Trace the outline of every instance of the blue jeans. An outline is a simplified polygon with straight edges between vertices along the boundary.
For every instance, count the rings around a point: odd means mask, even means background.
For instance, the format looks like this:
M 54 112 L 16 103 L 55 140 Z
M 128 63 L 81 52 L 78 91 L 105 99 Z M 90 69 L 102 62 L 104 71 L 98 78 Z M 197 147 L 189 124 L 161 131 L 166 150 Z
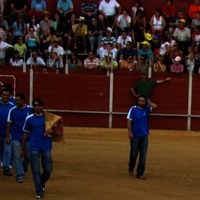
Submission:
M 21 142 L 19 141 L 13 140 L 12 143 L 12 151 L 13 159 L 13 163 L 16 173 L 16 179 L 17 181 L 22 180 L 22 182 L 24 178 L 24 174 L 23 161 L 20 154 L 21 152 Z
M 49 178 L 52 170 L 53 169 L 52 160 L 51 151 L 31 151 L 30 154 L 30 160 L 32 172 L 34 182 L 36 190 L 36 194 L 38 195 L 42 195 L 43 193 L 43 189 L 45 186 L 45 184 Z M 40 169 L 40 165 L 42 165 L 42 169 L 43 171 L 41 174 Z M 40 160 L 41 158 L 41 162 L 40 164 Z
M 6 170 L 9 170 L 9 167 L 11 163 L 11 145 L 7 145 L 5 141 L 5 137 L 0 137 L 0 160 L 3 164 L 3 168 Z
M 137 175 L 143 175 L 143 174 L 145 170 L 146 159 L 148 146 L 148 136 L 143 137 L 139 137 L 135 136 L 130 141 L 131 150 L 130 148 L 129 168 L 129 171 L 133 171 L 136 164 L 137 157 L 139 152 L 139 159 L 137 167 Z

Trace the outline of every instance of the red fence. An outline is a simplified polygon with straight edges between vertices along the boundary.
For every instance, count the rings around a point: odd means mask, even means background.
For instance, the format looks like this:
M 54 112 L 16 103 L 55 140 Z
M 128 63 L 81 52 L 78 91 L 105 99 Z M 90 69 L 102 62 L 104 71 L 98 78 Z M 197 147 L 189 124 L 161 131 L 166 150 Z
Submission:
M 134 99 L 130 92 L 130 88 L 134 81 L 140 77 L 137 73 L 126 71 L 118 71 L 114 72 L 113 110 L 113 112 L 109 113 L 109 85 L 110 77 L 106 76 L 106 72 L 98 70 L 92 71 L 87 71 L 79 69 L 79 70 L 70 71 L 70 74 L 61 74 L 38 72 L 34 72 L 34 82 L 33 95 L 34 97 L 39 96 L 44 100 L 46 109 L 53 110 L 63 116 L 65 125 L 70 126 L 83 126 L 108 127 L 109 115 L 111 113 L 113 118 L 112 127 L 126 127 L 126 114 L 128 110 L 134 103 Z M 176 75 L 172 75 L 172 81 L 157 85 L 153 93 L 152 99 L 159 105 L 150 121 L 152 128 L 161 129 L 187 129 L 188 95 L 188 74 L 180 74 Z M 191 130 L 200 130 L 199 116 L 200 118 L 200 105 L 199 101 L 200 97 L 199 89 L 200 83 L 199 75 L 194 75 L 193 80 L 192 112 L 191 121 Z M 21 68 L 19 69 L 15 69 L 11 67 L 0 67 L 0 74 L 11 74 L 15 76 L 17 81 L 16 87 L 17 91 L 15 92 L 23 92 L 29 98 L 29 73 L 23 73 Z M 170 74 L 153 74 L 154 79 L 160 79 L 165 77 Z M 11 81 L 7 78 L 1 78 L 1 82 L 5 83 Z

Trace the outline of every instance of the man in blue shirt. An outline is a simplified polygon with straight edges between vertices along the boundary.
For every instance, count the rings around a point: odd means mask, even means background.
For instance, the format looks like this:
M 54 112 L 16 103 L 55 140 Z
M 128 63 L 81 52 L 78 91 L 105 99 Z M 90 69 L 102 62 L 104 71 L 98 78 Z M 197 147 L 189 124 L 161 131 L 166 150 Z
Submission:
M 39 199 L 43 197 L 44 190 L 45 188 L 45 184 L 49 178 L 52 170 L 53 169 L 52 162 L 51 150 L 52 148 L 52 138 L 53 131 L 52 129 L 48 129 L 48 131 L 45 131 L 45 115 L 43 111 L 43 103 L 41 99 L 36 97 L 33 101 L 33 110 L 34 108 L 33 114 L 27 117 L 23 128 L 24 132 L 23 140 L 22 145 L 22 153 L 23 151 L 27 140 L 29 137 L 30 151 L 30 158 L 31 166 L 36 192 L 36 199 Z M 41 165 L 43 169 L 43 173 L 40 172 L 40 165 Z M 42 164 L 39 163 L 41 162 Z
M 9 111 L 14 106 L 13 104 L 9 102 L 10 96 L 11 94 L 9 89 L 5 88 L 4 87 L 1 91 L 0 108 L 0 162 L 2 163 L 3 171 L 4 175 L 9 176 L 13 175 L 10 172 L 10 166 L 9 168 L 11 161 L 11 146 L 6 144 L 6 133 L 7 119 Z
M 32 107 L 26 104 L 25 101 L 25 95 L 21 93 L 17 93 L 15 98 L 16 106 L 12 108 L 9 112 L 7 122 L 7 123 L 6 143 L 12 145 L 12 147 L 13 163 L 16 171 L 16 181 L 21 184 L 24 180 L 24 169 L 23 164 L 20 153 L 21 153 L 21 148 L 20 148 L 22 140 L 23 134 L 23 127 L 26 117 L 32 113 Z M 28 153 L 28 142 L 26 148 L 27 155 Z
M 146 159 L 148 144 L 149 124 L 149 115 L 152 110 L 153 109 L 157 107 L 157 105 L 151 102 L 147 103 L 147 99 L 144 95 L 140 95 L 137 99 L 137 103 L 136 105 L 131 107 L 128 113 L 127 117 L 127 121 L 128 135 L 130 140 L 130 144 L 131 150 L 130 148 L 129 167 L 129 175 L 133 175 L 134 166 L 135 168 L 137 158 L 139 152 L 139 162 L 137 166 L 137 171 L 136 178 L 141 179 L 145 179 L 144 175 Z

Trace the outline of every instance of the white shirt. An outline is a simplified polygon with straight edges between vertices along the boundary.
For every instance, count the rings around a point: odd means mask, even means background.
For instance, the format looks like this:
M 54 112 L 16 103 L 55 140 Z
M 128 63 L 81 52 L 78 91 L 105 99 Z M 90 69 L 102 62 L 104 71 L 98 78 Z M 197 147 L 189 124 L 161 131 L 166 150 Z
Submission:
M 9 64 L 12 66 L 16 66 L 16 67 L 24 65 L 23 64 L 23 59 L 21 59 L 13 61 L 12 57 L 11 59 L 10 57 Z
M 116 8 L 119 8 L 120 6 L 120 4 L 115 0 L 111 0 L 108 2 L 107 2 L 104 0 L 102 0 L 100 3 L 99 7 L 99 11 L 103 11 L 104 12 L 106 16 L 112 16 L 116 14 Z
M 56 52 L 57 54 L 58 55 L 62 55 L 60 56 L 64 55 L 64 50 L 62 46 L 58 45 L 58 47 L 53 47 L 51 44 L 48 48 L 48 52 Z
M 30 64 L 37 65 L 44 65 L 45 66 L 46 65 L 44 61 L 41 57 L 37 57 L 36 61 L 34 61 L 32 57 L 29 57 L 26 63 L 28 65 L 32 65 Z
M 162 44 L 161 45 L 160 49 L 159 52 L 160 50 L 159 54 L 161 55 L 165 55 L 167 52 L 167 47 L 171 46 L 170 45 L 170 43 L 168 42 L 166 42 Z
M 131 37 L 127 35 L 125 39 L 120 35 L 119 37 L 118 35 L 117 41 L 118 45 L 119 43 L 121 47 L 122 48 L 126 47 L 126 43 L 128 42 L 132 42 L 132 38 Z
M 128 14 L 125 19 L 123 15 L 119 15 L 118 19 L 117 20 L 120 26 L 120 27 L 125 28 L 125 27 L 129 27 L 131 22 L 131 18 Z
M 8 47 L 12 47 L 13 46 L 3 41 L 0 41 L 0 59 L 4 59 L 5 58 L 5 54 L 6 50 Z

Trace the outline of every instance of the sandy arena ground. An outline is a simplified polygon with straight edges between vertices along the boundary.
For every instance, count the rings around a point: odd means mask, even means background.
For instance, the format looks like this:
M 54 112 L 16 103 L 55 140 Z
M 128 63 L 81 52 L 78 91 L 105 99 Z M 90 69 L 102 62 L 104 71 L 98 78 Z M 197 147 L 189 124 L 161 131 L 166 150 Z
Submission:
M 157 130 L 151 130 L 146 172 L 145 173 L 147 180 L 139 180 L 132 176 L 128 176 L 127 167 L 129 151 L 129 142 L 126 129 L 107 129 L 85 128 L 73 128 L 67 127 L 65 130 L 65 143 L 55 142 L 53 150 L 54 168 L 51 178 L 47 184 L 44 199 L 53 200 L 129 200 L 195 200 L 200 199 L 200 195 L 199 191 L 200 185 L 200 132 L 169 131 Z M 1 170 L 0 177 L 0 200 L 29 200 L 35 198 L 34 188 L 31 174 L 29 170 L 24 183 L 20 184 L 15 182 L 14 176 L 10 177 L 3 176 Z

